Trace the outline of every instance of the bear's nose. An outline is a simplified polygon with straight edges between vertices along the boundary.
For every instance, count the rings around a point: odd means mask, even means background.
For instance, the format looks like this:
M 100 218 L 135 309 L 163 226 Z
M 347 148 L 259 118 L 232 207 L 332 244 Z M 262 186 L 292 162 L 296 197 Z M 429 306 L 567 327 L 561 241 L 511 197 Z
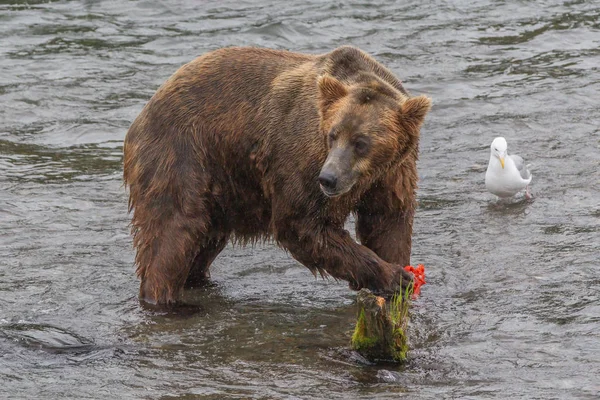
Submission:
M 322 172 L 319 177 L 318 180 L 322 187 L 326 189 L 331 190 L 335 189 L 337 182 L 337 178 L 334 174 L 325 172 Z

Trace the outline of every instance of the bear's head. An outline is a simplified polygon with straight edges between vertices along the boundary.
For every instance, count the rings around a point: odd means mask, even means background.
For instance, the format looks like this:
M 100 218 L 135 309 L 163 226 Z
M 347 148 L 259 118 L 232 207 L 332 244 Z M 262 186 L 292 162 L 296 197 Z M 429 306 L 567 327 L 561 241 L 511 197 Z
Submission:
M 430 99 L 424 96 L 408 98 L 375 75 L 365 73 L 352 83 L 348 85 L 329 75 L 321 76 L 318 81 L 318 94 L 321 129 L 328 149 L 328 154 L 318 179 L 322 191 L 329 197 L 339 196 L 349 191 L 360 179 L 371 179 L 398 165 L 415 153 L 418 146 L 420 128 L 431 105 Z

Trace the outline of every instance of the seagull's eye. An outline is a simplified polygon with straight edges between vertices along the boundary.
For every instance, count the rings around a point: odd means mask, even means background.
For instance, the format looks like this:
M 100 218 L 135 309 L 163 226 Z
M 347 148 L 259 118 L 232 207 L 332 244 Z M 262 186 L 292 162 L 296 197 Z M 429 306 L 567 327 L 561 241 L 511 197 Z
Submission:
M 494 148 L 494 151 L 498 152 L 498 149 L 496 148 Z

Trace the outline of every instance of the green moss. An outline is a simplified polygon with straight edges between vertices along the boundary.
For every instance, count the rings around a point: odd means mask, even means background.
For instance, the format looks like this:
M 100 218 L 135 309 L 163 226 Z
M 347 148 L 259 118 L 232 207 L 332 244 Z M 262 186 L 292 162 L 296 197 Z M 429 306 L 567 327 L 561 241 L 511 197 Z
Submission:
M 408 338 L 404 330 L 398 328 L 394 330 L 394 334 L 393 335 L 395 339 L 395 343 L 391 347 L 391 351 L 392 357 L 395 361 L 402 362 L 406 361 L 409 348 L 408 347 Z
M 352 336 L 352 346 L 355 350 L 359 351 L 365 351 L 370 349 L 377 345 L 378 339 L 377 337 L 371 337 L 367 336 L 366 327 L 366 318 L 364 309 L 361 309 L 357 321 L 354 332 Z

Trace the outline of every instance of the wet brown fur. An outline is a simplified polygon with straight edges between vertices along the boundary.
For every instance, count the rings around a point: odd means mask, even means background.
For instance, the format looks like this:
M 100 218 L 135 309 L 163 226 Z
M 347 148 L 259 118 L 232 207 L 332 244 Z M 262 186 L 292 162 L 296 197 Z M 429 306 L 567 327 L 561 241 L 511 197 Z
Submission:
M 145 301 L 162 304 L 177 302 L 183 287 L 198 284 L 207 278 L 210 264 L 230 240 L 243 244 L 272 238 L 314 273 L 346 280 L 356 289 L 364 287 L 382 291 L 393 291 L 410 259 L 412 225 L 415 203 L 419 130 L 431 103 L 423 96 L 410 98 L 398 80 L 385 68 L 360 50 L 350 47 L 341 47 L 327 54 L 313 55 L 254 48 L 227 48 L 208 53 L 183 66 L 160 87 L 129 129 L 124 144 L 124 179 L 130 191 L 129 208 L 133 212 L 132 225 L 138 275 L 141 279 L 140 296 Z M 368 156 L 352 161 L 359 177 L 349 193 L 330 199 L 322 193 L 317 182 L 320 170 L 328 154 L 327 136 L 332 127 L 339 126 L 344 139 L 351 143 L 357 129 L 370 136 L 371 148 Z M 356 213 L 358 245 L 342 227 L 349 213 Z

